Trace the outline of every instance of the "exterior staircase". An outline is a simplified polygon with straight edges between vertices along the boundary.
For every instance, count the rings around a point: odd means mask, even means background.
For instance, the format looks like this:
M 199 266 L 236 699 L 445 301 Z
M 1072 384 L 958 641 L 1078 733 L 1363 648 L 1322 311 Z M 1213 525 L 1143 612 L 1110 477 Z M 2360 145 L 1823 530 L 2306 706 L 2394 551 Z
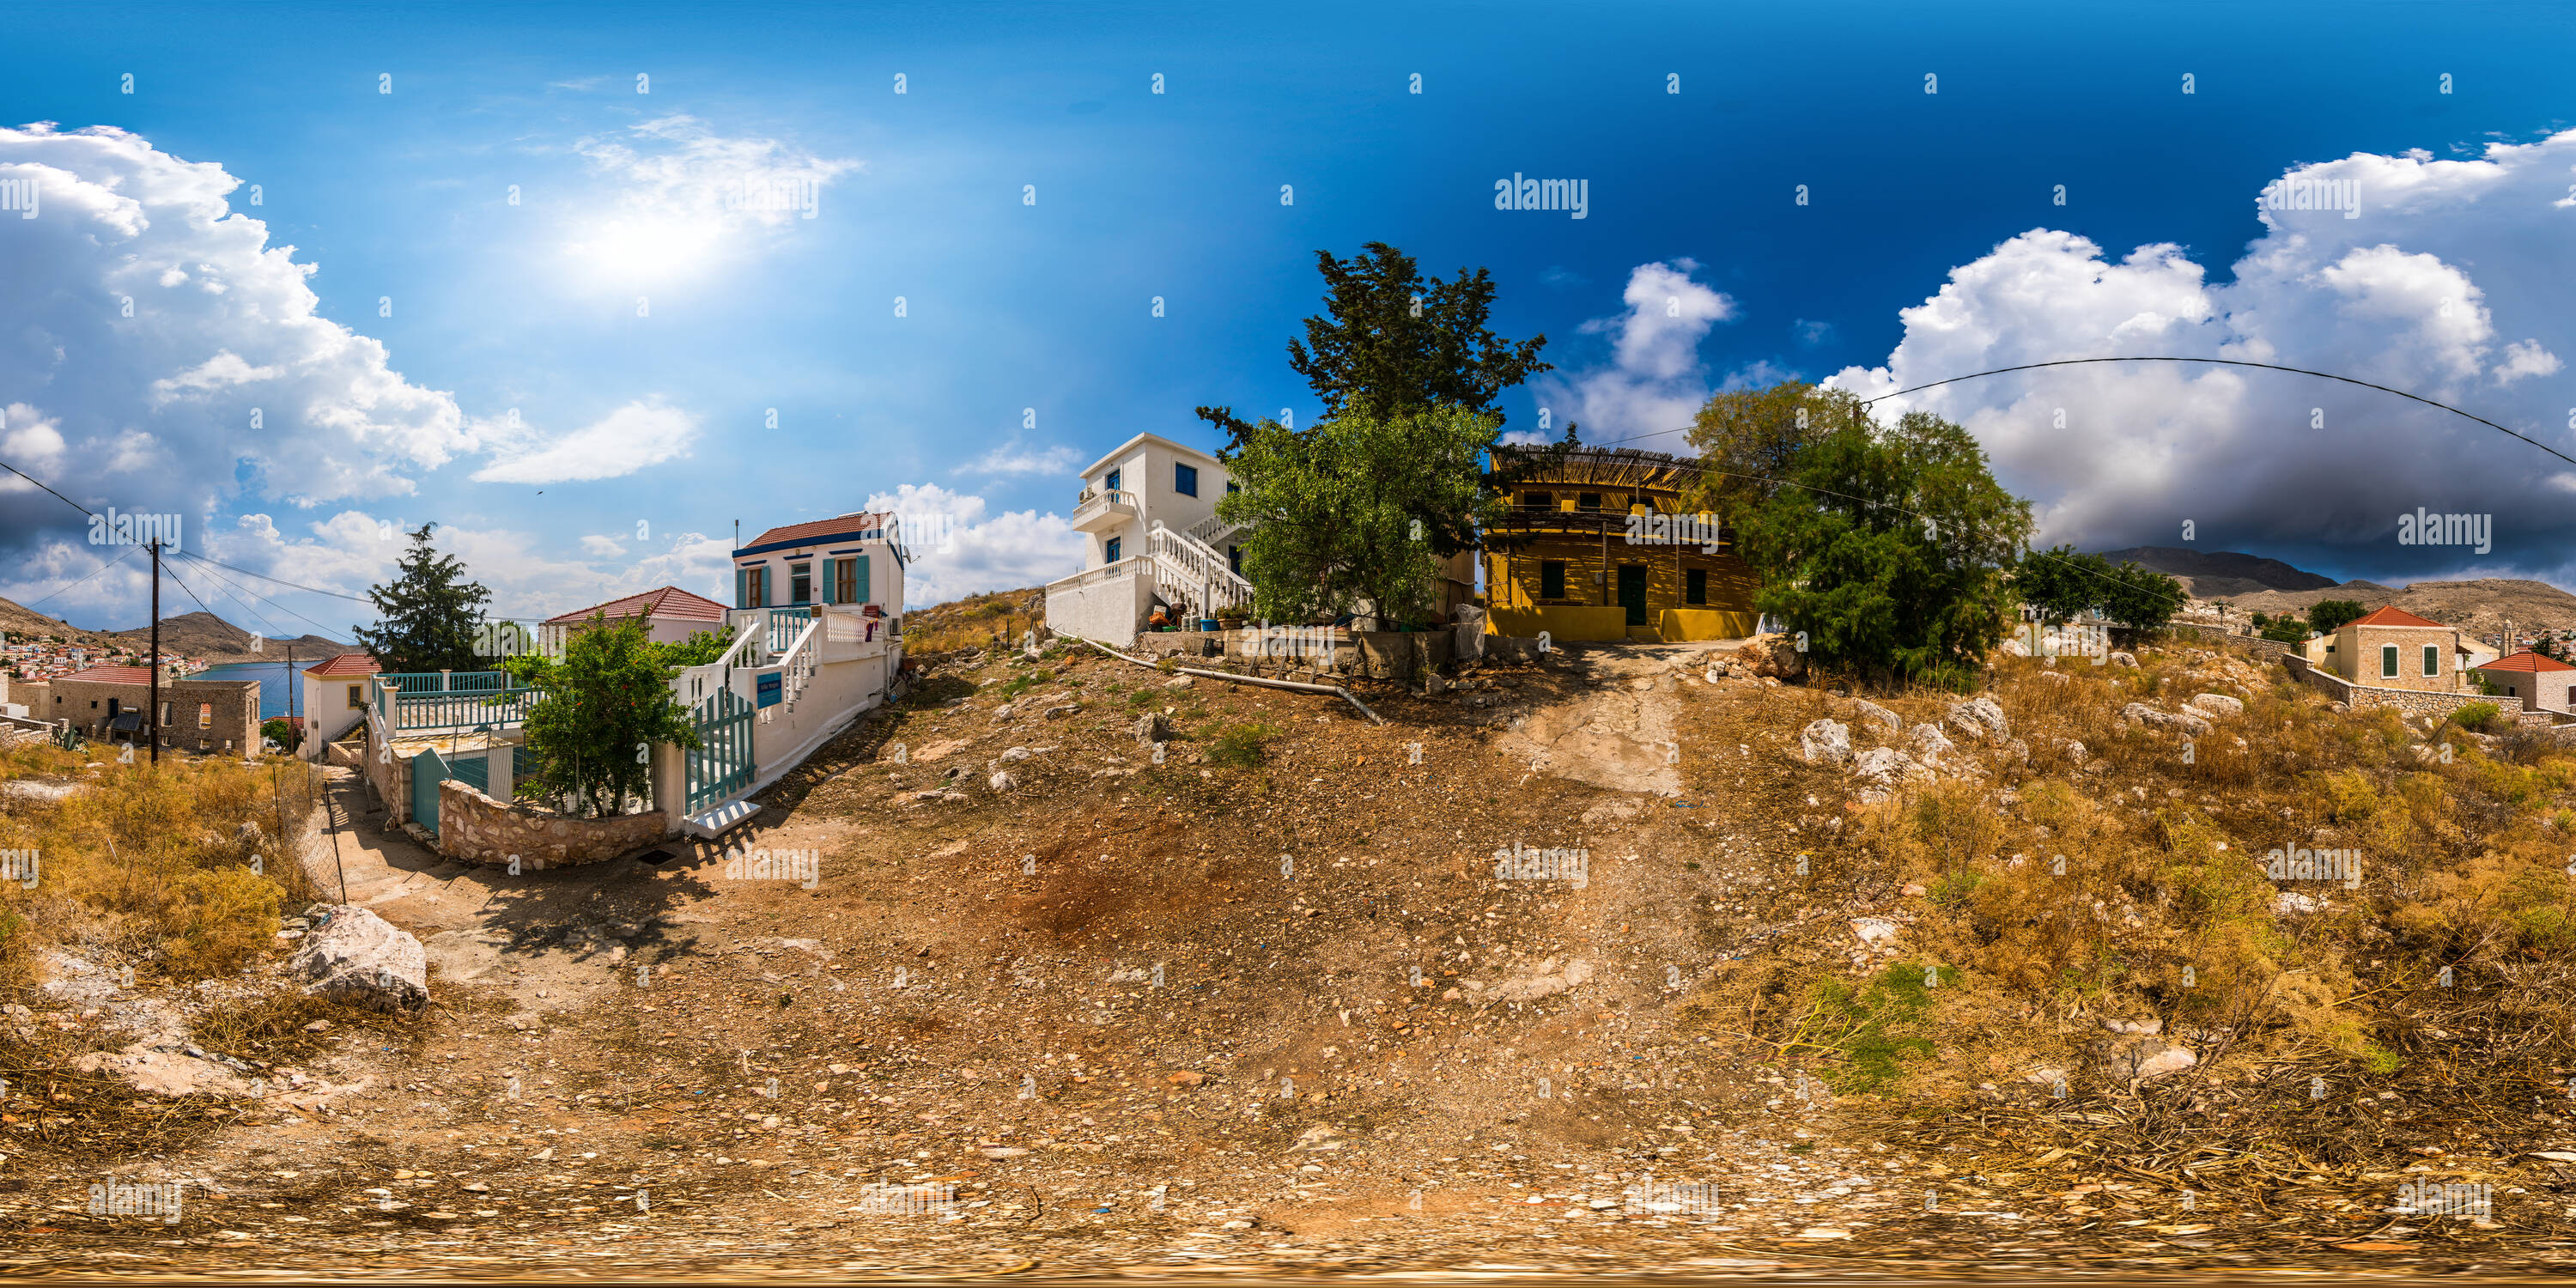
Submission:
M 1157 522 L 1148 534 L 1148 550 L 1157 594 L 1194 617 L 1217 617 L 1223 610 L 1252 603 L 1255 594 L 1249 581 L 1233 571 L 1227 559 L 1206 542 L 1189 533 L 1173 530 Z M 1234 529 L 1229 524 L 1209 529 L 1220 538 Z M 1193 526 L 1193 532 L 1216 522 L 1212 519 Z

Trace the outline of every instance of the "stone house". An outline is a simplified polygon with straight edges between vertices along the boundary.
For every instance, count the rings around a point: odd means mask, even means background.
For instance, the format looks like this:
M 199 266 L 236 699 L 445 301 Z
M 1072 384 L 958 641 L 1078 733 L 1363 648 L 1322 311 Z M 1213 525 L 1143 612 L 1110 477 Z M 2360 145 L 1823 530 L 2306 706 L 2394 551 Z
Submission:
M 160 745 L 166 749 L 209 754 L 237 754 L 252 760 L 260 754 L 260 682 L 253 680 L 165 680 L 160 690 Z M 140 740 L 140 729 L 150 700 L 149 667 L 102 665 L 49 680 L 42 710 L 30 706 L 30 717 L 52 721 L 68 719 L 90 740 Z
M 2525 650 L 2474 668 L 2475 672 L 2500 687 L 2504 696 L 2517 700 L 2522 711 L 2571 712 L 2571 690 L 2576 688 L 2576 666 Z
M 2455 693 L 2468 687 L 2466 669 L 2477 651 L 2459 630 L 2385 605 L 2340 627 L 2323 653 L 2322 668 L 2361 686 Z

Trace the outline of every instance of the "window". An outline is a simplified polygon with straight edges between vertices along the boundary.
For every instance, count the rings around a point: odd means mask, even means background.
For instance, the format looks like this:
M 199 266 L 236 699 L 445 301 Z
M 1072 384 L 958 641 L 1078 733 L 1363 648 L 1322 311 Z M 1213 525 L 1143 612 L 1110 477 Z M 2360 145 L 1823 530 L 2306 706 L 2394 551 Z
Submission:
M 2423 677 L 2436 677 L 2439 673 L 2440 646 L 2428 644 L 2423 651 Z
M 1177 494 L 1194 497 L 1198 496 L 1198 471 L 1194 466 L 1175 462 L 1174 488 Z
M 811 602 L 813 585 L 811 563 L 798 563 L 790 565 L 790 603 L 800 605 Z
M 1688 569 L 1686 573 L 1686 603 L 1694 605 L 1703 605 L 1707 604 L 1706 591 L 1707 573 L 1705 569 Z
M 1528 492 L 1523 495 L 1522 503 L 1525 508 L 1542 509 L 1552 509 L 1554 504 L 1552 493 L 1546 492 Z
M 2399 647 L 2393 644 L 2382 646 L 2381 678 L 2396 678 L 2399 673 Z
M 351 710 L 361 710 L 365 709 L 364 692 L 364 686 L 360 684 L 349 684 L 347 688 L 347 707 Z
M 1565 584 L 1566 564 L 1562 561 L 1541 561 L 1540 597 L 1547 599 L 1563 598 L 1566 594 Z
M 1242 574 L 1243 561 L 1241 548 L 1237 546 L 1228 546 L 1228 558 L 1230 570 L 1238 576 Z
M 201 703 L 198 715 L 197 727 L 202 730 L 211 728 L 213 707 L 211 703 Z
M 1599 511 L 1602 507 L 1602 495 L 1597 493 L 1579 493 L 1578 508 L 1587 511 Z
M 1111 538 L 1106 541 L 1104 548 L 1104 562 L 1108 564 L 1119 562 L 1122 556 L 1122 539 L 1116 538 Z
M 767 565 L 737 568 L 737 608 L 754 608 L 766 606 L 768 598 Z
M 1103 477 L 1102 486 L 1105 491 L 1111 492 L 1120 491 L 1122 471 L 1117 469 L 1112 469 Z
M 834 566 L 834 587 L 833 602 L 846 604 L 864 602 L 868 589 L 866 574 L 867 556 L 859 556 L 855 558 L 839 560 Z

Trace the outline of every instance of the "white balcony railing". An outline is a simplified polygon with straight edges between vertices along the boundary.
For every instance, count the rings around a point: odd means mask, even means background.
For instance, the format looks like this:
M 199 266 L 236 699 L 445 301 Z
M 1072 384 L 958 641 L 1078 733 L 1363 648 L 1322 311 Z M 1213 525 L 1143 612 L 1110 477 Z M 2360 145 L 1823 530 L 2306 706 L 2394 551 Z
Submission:
M 1098 490 L 1086 489 L 1079 497 L 1071 522 L 1073 527 L 1080 530 L 1086 524 L 1123 508 L 1124 517 L 1134 517 L 1139 511 L 1140 500 L 1134 492 L 1125 490 Z

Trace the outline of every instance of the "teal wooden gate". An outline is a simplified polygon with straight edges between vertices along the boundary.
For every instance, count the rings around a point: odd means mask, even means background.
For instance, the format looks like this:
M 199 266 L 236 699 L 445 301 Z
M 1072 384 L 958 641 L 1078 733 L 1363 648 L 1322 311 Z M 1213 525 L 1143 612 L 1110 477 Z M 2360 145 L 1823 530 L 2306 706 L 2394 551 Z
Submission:
M 754 777 L 753 726 L 757 708 L 727 687 L 701 701 L 692 712 L 700 746 L 686 750 L 685 811 L 692 814 L 722 801 L 748 787 Z
M 433 749 L 424 749 L 414 758 L 412 766 L 412 794 L 411 811 L 416 822 L 424 829 L 434 834 L 438 831 L 438 784 L 452 776 L 443 758 Z

